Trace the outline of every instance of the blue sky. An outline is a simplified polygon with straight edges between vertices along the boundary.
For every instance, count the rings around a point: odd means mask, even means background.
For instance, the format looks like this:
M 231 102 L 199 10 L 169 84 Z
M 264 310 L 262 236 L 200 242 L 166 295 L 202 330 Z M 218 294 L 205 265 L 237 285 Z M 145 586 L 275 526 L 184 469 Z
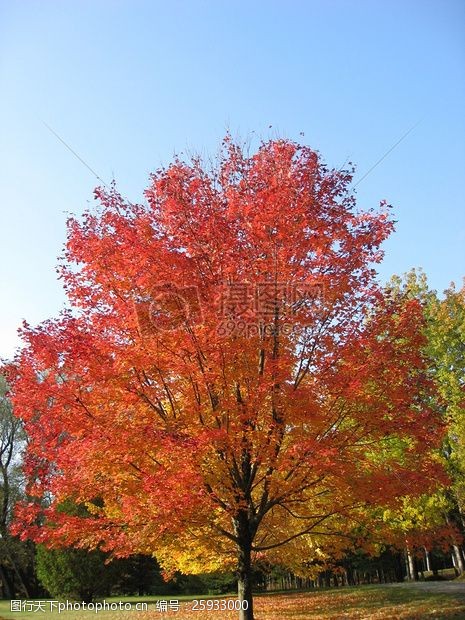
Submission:
M 379 273 L 382 279 L 422 265 L 433 287 L 441 291 L 452 281 L 460 283 L 465 272 L 464 192 L 465 142 L 465 2 L 450 0 L 361 1 L 349 0 L 210 0 L 206 1 L 0 0 L 0 356 L 10 357 L 17 343 L 16 330 L 23 317 L 33 324 L 57 314 L 65 301 L 54 269 L 65 239 L 66 212 L 80 213 L 93 204 L 92 192 L 97 180 L 44 126 L 45 121 L 105 180 L 115 178 L 122 193 L 133 201 L 140 200 L 151 170 L 170 160 L 175 152 L 192 150 L 213 154 L 228 127 L 235 136 L 291 137 L 320 150 L 328 164 L 339 167 L 348 158 L 356 164 L 358 179 L 412 126 L 419 125 L 356 187 L 360 208 L 376 207 L 382 198 L 393 204 L 398 229 L 385 245 L 386 256 Z

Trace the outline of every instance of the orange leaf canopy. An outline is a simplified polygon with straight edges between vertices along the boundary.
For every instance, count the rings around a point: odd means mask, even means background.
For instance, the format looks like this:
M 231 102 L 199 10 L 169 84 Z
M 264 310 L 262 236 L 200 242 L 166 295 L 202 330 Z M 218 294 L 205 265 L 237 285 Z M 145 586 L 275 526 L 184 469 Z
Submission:
M 386 300 L 375 281 L 374 264 L 381 260 L 380 245 L 393 229 L 386 207 L 359 213 L 349 189 L 351 172 L 327 169 L 316 152 L 285 139 L 266 142 L 251 156 L 227 136 L 218 163 L 209 170 L 198 158 L 188 163 L 178 160 L 152 175 L 146 205 L 129 204 L 115 191 L 96 190 L 99 208 L 69 222 L 68 245 L 60 268 L 72 309 L 36 328 L 24 327 L 25 346 L 11 371 L 12 394 L 17 414 L 24 418 L 30 439 L 26 459 L 30 501 L 17 509 L 16 532 L 52 544 L 76 544 L 113 550 L 114 554 L 155 553 L 166 566 L 190 569 L 224 566 L 235 555 L 240 513 L 250 521 L 255 553 L 274 553 L 283 543 L 307 554 L 317 537 L 345 535 L 362 506 L 395 503 L 401 495 L 423 492 L 440 473 L 427 451 L 441 439 L 441 424 L 427 405 L 431 389 L 421 351 L 422 308 L 416 301 Z

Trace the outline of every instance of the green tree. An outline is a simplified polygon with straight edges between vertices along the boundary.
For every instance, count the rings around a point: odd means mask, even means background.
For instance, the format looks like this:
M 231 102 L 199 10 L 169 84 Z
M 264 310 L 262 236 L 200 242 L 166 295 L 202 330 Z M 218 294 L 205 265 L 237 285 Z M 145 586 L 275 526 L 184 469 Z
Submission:
M 163 594 L 168 593 L 171 583 L 164 580 L 162 576 L 160 567 L 155 558 L 145 555 L 134 555 L 127 558 L 118 559 L 114 561 L 114 567 L 119 567 L 115 574 L 112 586 L 112 594 L 135 595 L 141 596 L 153 594 Z
M 427 355 L 430 361 L 430 373 L 436 383 L 438 396 L 436 407 L 441 411 L 448 430 L 440 455 L 451 480 L 450 486 L 440 491 L 429 502 L 421 501 L 414 506 L 410 506 L 408 518 L 412 523 L 425 518 L 425 511 L 421 508 L 428 504 L 429 517 L 436 519 L 438 511 L 442 512 L 443 517 L 452 532 L 451 541 L 456 568 L 459 573 L 465 572 L 463 541 L 465 533 L 465 344 L 465 285 L 458 291 L 453 284 L 445 290 L 442 298 L 433 290 L 429 289 L 426 276 L 421 270 L 413 270 L 401 277 L 396 276 L 391 279 L 390 288 L 394 296 L 403 295 L 406 299 L 417 298 L 422 302 L 426 319 L 425 328 Z M 412 517 L 412 510 L 417 512 Z
M 36 559 L 36 569 L 39 580 L 52 596 L 57 598 L 81 600 L 85 602 L 91 602 L 97 595 L 109 595 L 114 576 L 114 567 L 105 563 L 107 557 L 102 551 L 93 551 L 89 552 L 85 550 L 72 548 L 48 549 L 42 545 L 38 545 Z
M 448 515 L 448 522 L 459 529 L 463 538 L 465 534 L 465 372 L 465 285 L 458 292 L 452 284 L 445 292 L 444 298 L 431 303 L 429 327 L 429 344 L 435 375 L 444 404 L 445 414 L 449 430 L 444 448 L 444 459 L 453 484 L 447 492 L 453 503 L 453 508 Z M 463 545 L 459 540 L 453 540 L 453 549 L 456 568 L 460 574 L 465 572 L 465 565 Z

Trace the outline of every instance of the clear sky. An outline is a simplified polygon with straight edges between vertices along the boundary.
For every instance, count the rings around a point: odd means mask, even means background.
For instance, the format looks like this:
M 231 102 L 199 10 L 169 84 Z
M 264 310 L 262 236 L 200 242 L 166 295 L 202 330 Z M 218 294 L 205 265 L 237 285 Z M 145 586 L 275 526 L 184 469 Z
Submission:
M 393 204 L 398 228 L 385 246 L 386 256 L 379 273 L 382 279 L 422 265 L 433 287 L 441 291 L 452 281 L 460 283 L 465 271 L 464 192 L 465 166 L 465 2 L 458 0 L 306 0 L 172 0 L 168 1 L 101 0 L 0 0 L 0 356 L 10 357 L 17 342 L 16 329 L 23 318 L 34 324 L 58 313 L 65 300 L 54 269 L 65 239 L 66 212 L 79 214 L 91 204 L 96 179 L 44 126 L 45 121 L 105 180 L 116 179 L 121 192 L 134 201 L 140 200 L 150 172 L 185 149 L 213 153 L 228 127 L 235 136 L 291 137 L 320 150 L 329 165 L 340 167 L 347 158 L 356 163 L 358 179 L 412 126 L 419 125 L 356 187 L 360 208 L 376 207 L 382 198 Z

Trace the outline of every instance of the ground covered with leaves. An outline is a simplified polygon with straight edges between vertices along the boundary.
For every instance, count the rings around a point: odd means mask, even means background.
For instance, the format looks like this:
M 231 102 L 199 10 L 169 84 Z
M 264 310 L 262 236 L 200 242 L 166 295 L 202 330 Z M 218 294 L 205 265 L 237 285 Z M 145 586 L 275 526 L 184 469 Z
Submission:
M 255 612 L 256 620 L 337 620 L 348 618 L 363 620 L 402 620 L 465 619 L 465 582 L 438 582 L 437 583 L 393 584 L 386 586 L 367 586 L 356 588 L 346 588 L 288 594 L 278 594 L 258 595 L 255 599 Z M 181 600 L 179 611 L 162 612 L 157 608 L 155 599 L 123 599 L 134 603 L 144 600 L 149 603 L 149 612 L 101 612 L 97 614 L 90 612 L 70 612 L 51 614 L 9 611 L 9 601 L 0 601 L 0 620 L 27 620 L 33 616 L 46 618 L 55 615 L 62 620 L 90 620 L 91 618 L 102 617 L 113 620 L 203 620 L 237 620 L 237 611 L 194 611 L 194 601 Z

